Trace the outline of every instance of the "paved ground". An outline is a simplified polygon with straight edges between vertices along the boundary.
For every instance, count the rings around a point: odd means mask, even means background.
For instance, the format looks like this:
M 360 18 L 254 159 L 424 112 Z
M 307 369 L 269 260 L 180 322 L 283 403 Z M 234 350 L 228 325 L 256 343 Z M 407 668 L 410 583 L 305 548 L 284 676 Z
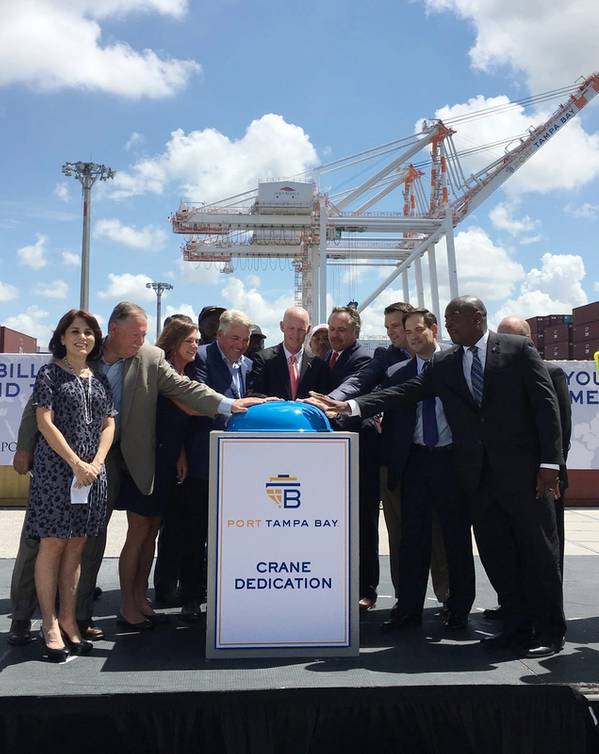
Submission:
M 567 551 L 565 573 L 565 606 L 568 619 L 567 645 L 560 655 L 539 661 L 513 659 L 505 654 L 489 655 L 480 648 L 478 639 L 495 630 L 495 625 L 482 618 L 481 610 L 495 604 L 495 596 L 477 560 L 477 596 L 468 629 L 448 636 L 440 627 L 439 606 L 429 592 L 423 625 L 391 638 L 380 631 L 380 624 L 393 603 L 387 555 L 381 555 L 381 581 L 377 608 L 361 618 L 360 631 L 361 649 L 359 658 L 316 660 L 297 659 L 208 661 L 204 657 L 205 623 L 189 626 L 179 621 L 173 609 L 170 623 L 143 635 L 120 631 L 113 621 L 118 607 L 117 557 L 124 535 L 124 517 L 117 513 L 110 527 L 109 548 L 98 581 L 106 591 L 97 604 L 98 623 L 106 630 L 106 640 L 97 642 L 92 657 L 71 658 L 65 665 L 55 666 L 40 662 L 40 644 L 36 641 L 24 648 L 12 648 L 5 642 L 10 620 L 9 584 L 23 511 L 0 510 L 0 695 L 52 695 L 61 692 L 77 694 L 184 690 L 188 691 L 325 686 L 361 686 L 471 684 L 520 684 L 565 683 L 574 685 L 589 694 L 599 692 L 599 510 L 580 509 L 567 511 Z

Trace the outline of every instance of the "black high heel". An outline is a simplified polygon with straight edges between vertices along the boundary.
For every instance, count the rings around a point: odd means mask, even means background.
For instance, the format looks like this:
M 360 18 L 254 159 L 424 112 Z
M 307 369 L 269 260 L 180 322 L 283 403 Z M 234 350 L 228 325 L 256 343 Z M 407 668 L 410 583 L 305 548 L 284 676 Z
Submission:
M 64 662 L 68 659 L 69 653 L 67 646 L 57 649 L 48 647 L 43 628 L 42 626 L 40 629 L 40 637 L 42 641 L 42 660 L 55 663 L 60 663 Z
M 87 655 L 91 653 L 93 649 L 93 644 L 91 641 L 83 639 L 78 642 L 73 641 L 62 627 L 59 626 L 62 637 L 70 652 L 76 655 L 81 656 Z

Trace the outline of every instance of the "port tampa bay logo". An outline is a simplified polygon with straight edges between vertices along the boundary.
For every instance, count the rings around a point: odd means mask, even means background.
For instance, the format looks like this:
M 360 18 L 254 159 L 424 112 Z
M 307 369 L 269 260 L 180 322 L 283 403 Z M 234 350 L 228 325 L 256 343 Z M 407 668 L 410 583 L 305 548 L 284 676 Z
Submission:
M 265 485 L 266 494 L 270 500 L 276 504 L 279 508 L 294 509 L 299 508 L 301 504 L 301 484 L 298 477 L 292 476 L 288 474 L 279 474 L 269 478 Z

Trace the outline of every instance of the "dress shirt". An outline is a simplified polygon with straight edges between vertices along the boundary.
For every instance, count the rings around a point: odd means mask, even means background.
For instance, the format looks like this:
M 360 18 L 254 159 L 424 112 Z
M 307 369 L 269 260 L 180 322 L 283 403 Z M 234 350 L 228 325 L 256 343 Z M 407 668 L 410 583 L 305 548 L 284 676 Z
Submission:
M 293 354 L 286 349 L 283 344 L 283 349 L 285 354 L 287 366 L 289 367 L 289 362 L 292 355 L 295 355 L 298 377 L 298 381 L 301 374 L 301 369 L 302 361 L 304 353 L 304 349 L 303 347 L 295 354 Z
M 232 382 L 232 389 L 236 398 L 242 398 L 245 394 L 245 385 L 243 380 L 241 367 L 242 365 L 242 359 L 233 362 L 228 359 L 217 343 L 218 349 L 224 362 L 227 366 L 231 374 Z
M 113 405 L 117 413 L 114 417 L 115 421 L 115 433 L 113 442 L 117 439 L 120 433 L 120 423 L 122 396 L 123 389 L 124 359 L 120 359 L 112 363 L 106 362 L 102 356 L 100 359 L 100 370 L 108 381 L 112 391 Z
M 438 436 L 438 440 L 435 447 L 441 447 L 451 445 L 453 441 L 452 435 L 444 412 L 441 400 L 438 398 L 435 399 L 435 412 L 437 424 Z M 413 438 L 413 443 L 425 446 L 423 431 L 423 419 L 422 402 L 418 402 L 416 410 L 416 423 Z M 417 355 L 417 374 L 421 373 L 428 362 Z M 441 351 L 438 344 L 434 352 Z

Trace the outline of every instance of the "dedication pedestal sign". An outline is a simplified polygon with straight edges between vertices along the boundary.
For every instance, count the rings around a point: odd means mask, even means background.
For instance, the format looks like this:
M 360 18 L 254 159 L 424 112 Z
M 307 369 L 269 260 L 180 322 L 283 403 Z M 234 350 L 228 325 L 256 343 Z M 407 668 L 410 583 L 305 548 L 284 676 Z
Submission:
M 357 437 L 354 433 L 331 432 L 325 416 L 316 408 L 302 404 L 284 402 L 253 407 L 237 421 L 232 421 L 235 431 L 211 432 L 211 449 L 207 641 L 206 657 L 345 656 L 359 654 L 358 582 Z

